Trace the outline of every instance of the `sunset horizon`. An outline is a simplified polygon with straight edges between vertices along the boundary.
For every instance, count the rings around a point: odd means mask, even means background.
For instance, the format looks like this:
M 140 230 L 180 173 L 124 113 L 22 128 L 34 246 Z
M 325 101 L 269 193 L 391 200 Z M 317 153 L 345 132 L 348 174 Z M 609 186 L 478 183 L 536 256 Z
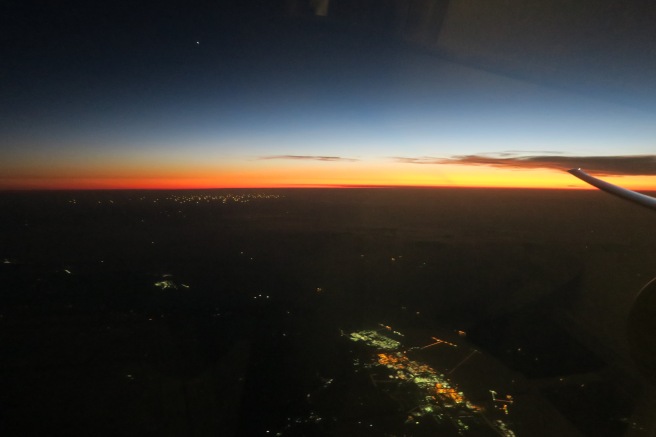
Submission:
M 594 189 L 588 185 L 568 174 L 566 170 L 544 169 L 504 169 L 481 166 L 467 166 L 421 165 L 418 171 L 408 171 L 408 164 L 394 164 L 401 168 L 377 171 L 365 165 L 360 169 L 351 162 L 348 168 L 330 163 L 322 167 L 316 166 L 307 168 L 303 166 L 270 168 L 266 173 L 252 170 L 217 171 L 218 176 L 213 176 L 207 171 L 197 175 L 191 170 L 188 175 L 176 171 L 173 176 L 158 172 L 151 172 L 152 176 L 144 177 L 128 174 L 121 176 L 96 176 L 88 174 L 81 176 L 48 175 L 31 177 L 11 176 L 0 179 L 0 191 L 59 190 L 129 190 L 150 189 L 154 190 L 296 188 L 471 188 L 544 189 Z M 656 191 L 656 176 L 642 175 L 615 175 L 583 169 L 609 182 L 631 190 Z
M 15 40 L 16 46 L 4 57 L 16 65 L 3 77 L 0 131 L 0 190 L 65 189 L 176 189 L 322 186 L 416 186 L 568 189 L 589 187 L 564 171 L 577 167 L 628 189 L 656 190 L 656 169 L 653 76 L 640 53 L 627 53 L 620 70 L 607 71 L 599 65 L 617 68 L 617 53 L 600 51 L 607 43 L 602 35 L 588 63 L 576 64 L 577 51 L 554 60 L 536 48 L 511 42 L 488 27 L 486 39 L 473 39 L 463 31 L 462 21 L 471 11 L 455 3 L 442 11 L 446 21 L 433 23 L 440 36 L 371 33 L 357 27 L 343 27 L 338 6 L 328 18 L 272 3 L 270 11 L 233 17 L 244 23 L 233 27 L 230 13 L 220 5 L 208 6 L 207 15 L 173 25 L 165 11 L 141 10 L 153 35 L 145 39 L 137 20 L 110 41 L 92 23 L 122 24 L 122 9 L 117 5 L 115 18 L 91 14 L 85 28 L 89 41 L 83 45 L 78 36 L 60 31 L 71 17 L 59 16 L 63 27 L 42 23 L 44 34 Z M 556 35 L 544 42 L 565 48 L 579 42 Z M 26 21 L 36 17 L 25 12 Z

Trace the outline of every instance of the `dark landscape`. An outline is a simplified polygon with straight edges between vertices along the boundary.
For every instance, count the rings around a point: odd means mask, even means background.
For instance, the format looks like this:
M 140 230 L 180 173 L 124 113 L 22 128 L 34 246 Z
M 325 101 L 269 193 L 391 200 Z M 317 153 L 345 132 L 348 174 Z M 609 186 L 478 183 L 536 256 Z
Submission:
M 625 320 L 641 287 L 656 275 L 656 237 L 653 213 L 596 191 L 465 189 L 360 188 L 178 191 L 98 191 L 0 192 L 0 431 L 4 436 L 83 435 L 462 435 L 450 413 L 418 416 L 410 403 L 420 392 L 368 362 L 377 351 L 349 339 L 350 333 L 374 329 L 399 340 L 408 358 L 442 373 L 479 411 L 467 417 L 474 425 L 463 435 L 570 435 L 613 436 L 650 427 L 639 413 L 645 387 L 627 352 Z M 490 391 L 513 397 L 508 410 L 502 412 Z

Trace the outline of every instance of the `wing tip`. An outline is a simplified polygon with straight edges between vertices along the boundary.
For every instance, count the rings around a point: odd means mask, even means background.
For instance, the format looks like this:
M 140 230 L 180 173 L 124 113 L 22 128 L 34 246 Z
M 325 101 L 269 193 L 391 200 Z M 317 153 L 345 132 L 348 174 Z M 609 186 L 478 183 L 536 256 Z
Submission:
M 569 172 L 568 173 L 580 179 L 581 179 L 582 174 L 585 174 L 582 170 L 581 168 L 572 168 L 565 171 Z

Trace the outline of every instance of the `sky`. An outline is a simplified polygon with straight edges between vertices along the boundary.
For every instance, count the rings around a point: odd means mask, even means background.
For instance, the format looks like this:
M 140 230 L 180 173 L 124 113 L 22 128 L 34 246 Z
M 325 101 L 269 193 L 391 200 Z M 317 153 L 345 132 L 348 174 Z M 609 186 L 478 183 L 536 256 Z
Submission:
M 641 80 L 649 71 L 620 70 L 614 77 L 598 75 L 600 62 L 579 62 L 570 75 L 565 67 L 553 81 L 505 66 L 502 59 L 492 64 L 365 25 L 348 16 L 316 17 L 309 8 L 290 12 L 281 2 L 252 0 L 243 2 L 31 2 L 9 1 L 1 12 L 2 48 L 0 68 L 0 189 L 186 188 L 358 186 L 426 186 L 548 188 L 584 188 L 584 184 L 562 170 L 578 166 L 613 183 L 640 190 L 656 190 L 656 102 L 644 97 L 656 94 L 652 85 Z M 635 53 L 656 53 L 650 40 L 644 40 L 645 48 Z M 621 40 L 624 27 L 617 25 L 612 37 Z M 519 59 L 541 59 L 539 50 Z

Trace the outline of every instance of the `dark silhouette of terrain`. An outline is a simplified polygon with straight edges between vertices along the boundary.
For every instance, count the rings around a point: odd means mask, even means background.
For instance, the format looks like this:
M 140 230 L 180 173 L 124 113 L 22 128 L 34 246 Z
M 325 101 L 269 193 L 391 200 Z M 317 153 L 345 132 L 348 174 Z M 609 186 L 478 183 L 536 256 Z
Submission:
M 495 361 L 525 382 L 515 396 L 522 400 L 510 419 L 523 433 L 620 435 L 641 392 L 640 380 L 628 357 L 624 324 L 638 290 L 655 272 L 656 244 L 651 213 L 592 191 L 438 189 L 232 190 L 225 204 L 227 191 L 188 192 L 136 191 L 1 193 L 0 198 L 0 339 L 0 395 L 3 435 L 194 435 L 308 434 L 380 433 L 380 428 L 362 432 L 357 422 L 384 424 L 390 432 L 404 433 L 405 414 L 396 404 L 375 394 L 367 377 L 353 373 L 351 351 L 339 332 L 387 324 L 430 341 L 431 331 L 467 331 L 466 341 L 481 351 L 481 359 L 459 375 L 462 385 L 488 392 L 470 373 Z M 538 414 L 532 406 L 537 398 L 546 406 Z M 625 399 L 599 406 L 602 391 L 605 399 Z M 548 428 L 536 416 L 553 417 Z M 589 381 L 587 390 L 576 377 Z

